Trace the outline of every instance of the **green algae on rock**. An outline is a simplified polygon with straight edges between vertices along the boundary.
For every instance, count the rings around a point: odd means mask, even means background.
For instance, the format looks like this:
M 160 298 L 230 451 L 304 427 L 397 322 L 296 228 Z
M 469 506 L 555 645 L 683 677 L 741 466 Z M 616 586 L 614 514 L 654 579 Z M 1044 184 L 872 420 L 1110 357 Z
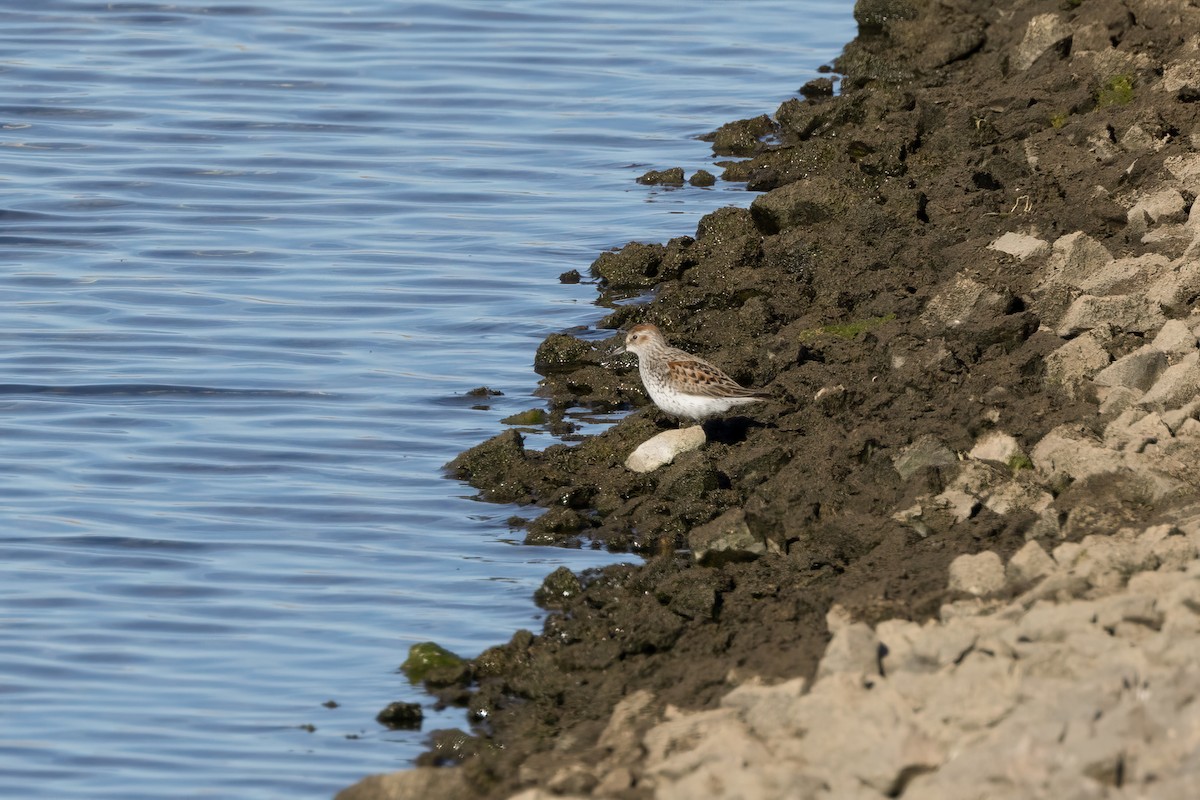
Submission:
M 450 651 L 432 642 L 423 642 L 411 646 L 407 658 L 400 668 L 411 683 L 428 682 L 439 685 L 447 685 L 461 681 L 468 671 L 468 662 Z

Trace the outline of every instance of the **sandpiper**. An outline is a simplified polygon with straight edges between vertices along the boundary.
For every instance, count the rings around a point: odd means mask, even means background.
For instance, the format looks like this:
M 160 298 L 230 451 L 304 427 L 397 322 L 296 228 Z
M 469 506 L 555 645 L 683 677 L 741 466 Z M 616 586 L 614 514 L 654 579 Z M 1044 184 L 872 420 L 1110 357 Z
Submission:
M 640 377 L 650 398 L 662 410 L 670 414 L 698 421 L 724 413 L 735 407 L 764 400 L 770 395 L 765 392 L 744 388 L 717 367 L 705 360 L 669 345 L 657 327 L 649 322 L 633 326 L 627 333 L 624 347 L 618 352 L 633 352 L 638 356 Z

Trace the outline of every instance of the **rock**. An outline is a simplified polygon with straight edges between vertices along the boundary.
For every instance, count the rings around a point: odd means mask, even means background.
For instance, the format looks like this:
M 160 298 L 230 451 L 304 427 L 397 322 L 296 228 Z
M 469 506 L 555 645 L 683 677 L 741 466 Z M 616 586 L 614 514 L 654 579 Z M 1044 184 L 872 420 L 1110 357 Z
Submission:
M 1048 575 L 1054 571 L 1056 566 L 1055 562 L 1036 541 L 1029 541 L 1012 556 L 1005 570 L 1006 579 L 1011 585 L 1020 586 L 1032 583 Z
M 934 297 L 927 305 L 920 318 L 924 324 L 935 327 L 956 326 L 977 315 L 1002 313 L 1004 308 L 1009 302 L 1007 298 L 965 275 L 957 275 L 945 290 Z
M 1046 282 L 1064 284 L 1078 288 L 1101 272 L 1115 260 L 1106 248 L 1094 239 L 1080 231 L 1060 237 L 1053 244 L 1051 257 L 1046 270 Z
M 1097 394 L 1097 398 L 1101 400 L 1100 413 L 1104 416 L 1113 416 L 1121 413 L 1127 408 L 1133 405 L 1142 397 L 1143 391 L 1126 387 L 1117 387 L 1105 388 L 1101 387 Z
M 839 215 L 856 203 L 862 203 L 860 199 L 851 194 L 843 183 L 824 178 L 809 178 L 787 184 L 757 197 L 751 204 L 750 212 L 756 226 L 762 234 L 775 235 L 792 228 L 815 224 Z
M 601 279 L 606 287 L 612 289 L 638 289 L 651 287 L 667 276 L 659 274 L 666 248 L 661 245 L 631 242 L 619 250 L 602 253 L 591 265 L 591 272 Z
M 1034 485 L 1028 485 L 1014 480 L 1006 482 L 983 497 L 983 505 L 994 513 L 1000 515 L 1023 511 L 1030 511 L 1041 514 L 1053 503 L 1053 496 Z
M 874 630 L 863 622 L 849 624 L 836 632 L 828 645 L 818 667 L 817 679 L 837 673 L 850 673 L 868 676 L 880 674 L 880 642 Z
M 1028 69 L 1041 56 L 1049 50 L 1071 38 L 1072 30 L 1058 14 L 1042 14 L 1032 18 L 1027 25 L 1024 36 L 1013 55 L 1012 62 L 1015 68 L 1022 71 Z
M 713 174 L 705 170 L 701 169 L 696 171 L 688 180 L 689 184 L 696 187 L 709 187 L 715 185 L 716 179 Z
M 456 682 L 468 670 L 464 659 L 433 642 L 424 642 L 412 645 L 407 658 L 399 668 L 411 682 L 430 681 L 442 685 Z
M 1187 203 L 1178 191 L 1172 188 L 1163 188 L 1139 199 L 1128 211 L 1128 223 L 1132 231 L 1137 232 L 1145 231 L 1151 225 L 1163 222 L 1185 222 Z
M 1166 354 L 1159 350 L 1147 345 L 1124 356 L 1096 374 L 1092 379 L 1097 385 L 1110 387 L 1121 386 L 1146 391 L 1151 387 L 1159 376 L 1168 367 L 1168 360 Z
M 1087 294 L 1103 296 L 1104 295 L 1126 294 L 1145 291 L 1150 284 L 1167 270 L 1169 260 L 1163 256 L 1155 253 L 1150 253 L 1140 256 L 1113 260 L 1079 283 L 1078 288 Z
M 1197 350 L 1197 336 L 1184 321 L 1175 319 L 1166 321 L 1149 346 L 1170 356 L 1182 356 Z
M 765 114 L 753 118 L 729 122 L 712 132 L 699 137 L 703 141 L 711 142 L 714 154 L 719 155 L 744 156 L 753 154 L 761 147 L 761 138 L 775 131 L 775 123 Z
M 1052 251 L 1049 243 L 1041 239 L 1029 235 L 1012 232 L 1007 232 L 989 245 L 988 249 L 995 250 L 1017 258 L 1020 262 L 1035 257 L 1046 256 Z
M 1103 446 L 1089 435 L 1072 426 L 1064 425 L 1054 429 L 1044 437 L 1033 449 L 1031 457 L 1037 469 L 1051 477 L 1066 476 L 1079 480 L 1093 475 L 1116 471 L 1124 466 L 1124 462 L 1120 454 Z
M 376 721 L 392 730 L 419 730 L 423 720 L 423 712 L 420 703 L 392 702 L 376 715 Z
M 368 776 L 337 794 L 335 800 L 458 800 L 472 795 L 462 770 L 430 767 L 418 767 L 413 769 L 388 774 Z
M 1138 403 L 1144 408 L 1160 410 L 1177 408 L 1195 399 L 1200 393 L 1200 353 L 1192 352 L 1177 363 L 1166 368 Z
M 957 465 L 958 460 L 954 453 L 939 440 L 930 434 L 923 434 L 902 450 L 893 460 L 893 466 L 903 481 L 918 471 L 930 467 L 945 467 Z
M 1172 434 L 1158 413 L 1147 413 L 1141 409 L 1132 406 L 1107 425 L 1104 434 L 1105 445 L 1115 450 L 1127 450 L 1141 454 L 1147 445 L 1169 440 Z
M 1200 293 L 1200 259 L 1191 258 L 1186 256 L 1172 263 L 1170 267 L 1144 292 L 1149 300 L 1168 308 L 1184 308 Z
M 960 488 L 952 486 L 932 498 L 937 505 L 947 511 L 955 522 L 964 522 L 974 516 L 981 507 L 981 501 L 977 496 Z
M 672 462 L 678 455 L 698 448 L 705 443 L 706 437 L 703 427 L 697 424 L 686 428 L 667 430 L 640 444 L 625 461 L 625 466 L 632 471 L 640 473 L 650 472 Z
M 459 455 L 447 465 L 447 470 L 456 478 L 487 487 L 481 494 L 485 499 L 495 502 L 517 502 L 528 498 L 529 488 L 517 476 L 526 458 L 522 437 L 514 429 L 510 429 Z
M 1046 356 L 1046 376 L 1048 380 L 1063 387 L 1069 396 L 1074 397 L 1084 382 L 1107 366 L 1112 360 L 1104 345 L 1113 339 L 1111 329 L 1107 326 L 1100 326 L 1082 334 Z
M 637 178 L 635 182 L 645 185 L 655 185 L 682 186 L 684 183 L 684 170 L 679 167 L 662 170 L 650 170 Z
M 995 593 L 1003 589 L 1005 584 L 1005 571 L 1003 562 L 997 554 L 991 551 L 984 551 L 974 555 L 960 555 L 951 562 L 949 570 L 949 590 L 960 591 L 979 596 Z
M 1167 319 L 1160 305 L 1141 294 L 1131 294 L 1100 297 L 1084 294 L 1071 303 L 1058 325 L 1057 334 L 1066 339 L 1102 325 L 1111 325 L 1126 332 L 1143 333 L 1160 328 Z
M 566 567 L 559 567 L 547 576 L 541 585 L 534 593 L 533 597 L 534 601 L 539 607 L 547 609 L 563 608 L 568 600 L 582 593 L 582 584 L 576 574 Z
M 979 439 L 969 453 L 970 457 L 976 460 L 994 462 L 1012 467 L 1013 459 L 1024 455 L 1015 437 L 1000 431 L 995 431 L 985 435 Z
M 688 534 L 688 544 L 697 562 L 707 566 L 714 566 L 724 562 L 752 560 L 768 552 L 766 544 L 762 537 L 754 534 L 746 523 L 744 511 L 740 509 L 733 509 L 721 515 L 717 519 L 693 529 Z

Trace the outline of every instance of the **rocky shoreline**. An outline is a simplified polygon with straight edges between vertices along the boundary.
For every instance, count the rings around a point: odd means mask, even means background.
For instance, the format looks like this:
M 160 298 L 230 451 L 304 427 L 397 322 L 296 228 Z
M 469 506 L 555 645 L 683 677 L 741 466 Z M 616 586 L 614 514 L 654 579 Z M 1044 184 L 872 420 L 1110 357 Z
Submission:
M 645 555 L 646 565 L 550 575 L 537 598 L 550 613 L 540 634 L 523 631 L 469 663 L 425 679 L 443 701 L 467 706 L 475 730 L 434 732 L 423 767 L 359 782 L 339 798 L 746 797 L 1188 797 L 1200 770 L 1200 717 L 1193 703 L 1200 639 L 1200 215 L 1200 8 L 1169 0 L 1035 0 L 1012 3 L 861 0 L 854 9 L 861 33 L 837 61 L 841 94 L 812 89 L 768 116 L 726 124 L 710 137 L 729 179 L 760 193 L 749 209 L 722 209 L 667 245 L 634 243 L 596 259 L 610 341 L 551 335 L 536 353 L 553 430 L 566 431 L 565 409 L 645 405 L 632 364 L 609 358 L 623 327 L 653 321 L 679 346 L 716 362 L 743 385 L 769 388 L 777 399 L 748 416 L 708 424 L 706 445 L 644 475 L 623 466 L 635 446 L 675 423 L 650 407 L 575 445 L 527 451 L 515 428 L 461 455 L 450 467 L 488 499 L 547 508 L 526 527 L 529 542 L 592 542 Z M 651 302 L 621 303 L 653 290 Z

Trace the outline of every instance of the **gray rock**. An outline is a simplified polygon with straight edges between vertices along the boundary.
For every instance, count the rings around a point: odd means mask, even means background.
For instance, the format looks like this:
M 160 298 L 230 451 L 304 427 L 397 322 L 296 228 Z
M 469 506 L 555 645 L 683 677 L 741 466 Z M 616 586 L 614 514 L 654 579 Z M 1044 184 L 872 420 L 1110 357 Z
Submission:
M 1029 541 L 1019 550 L 1010 559 L 1005 571 L 1007 580 L 1012 584 L 1020 586 L 1032 583 L 1043 578 L 1053 572 L 1056 567 L 1055 562 L 1036 541 Z
M 1085 294 L 1102 295 L 1124 294 L 1143 291 L 1159 276 L 1168 269 L 1169 260 L 1156 252 L 1136 257 L 1117 259 L 1097 270 L 1078 285 Z
M 1154 224 L 1166 222 L 1183 222 L 1186 218 L 1186 202 L 1178 190 L 1169 187 L 1160 189 L 1142 197 L 1129 209 L 1127 217 L 1130 228 L 1134 233 L 1143 231 Z
M 1160 410 L 1178 408 L 1194 400 L 1200 392 L 1200 352 L 1192 352 L 1162 372 L 1151 388 L 1142 397 L 1139 402 L 1142 407 Z
M 1074 397 L 1079 388 L 1086 381 L 1109 365 L 1112 359 L 1104 346 L 1113 338 L 1110 326 L 1103 325 L 1086 332 L 1066 343 L 1048 355 L 1045 360 L 1047 380 L 1063 387 L 1068 395 Z
M 893 460 L 894 467 L 902 479 L 906 480 L 917 471 L 929 467 L 943 467 L 956 465 L 959 461 L 953 452 L 937 438 L 928 433 L 919 437 L 901 451 Z
M 1014 458 L 1024 455 L 1015 437 L 1001 431 L 993 431 L 979 438 L 969 453 L 970 457 L 976 460 L 995 462 L 1010 467 Z
M 936 495 L 933 499 L 937 506 L 947 511 L 955 522 L 963 522 L 974 516 L 980 510 L 981 502 L 977 496 L 960 488 L 953 486 Z
M 1058 325 L 1057 335 L 1068 338 L 1103 325 L 1112 325 L 1126 332 L 1143 333 L 1160 328 L 1167 319 L 1161 306 L 1142 293 L 1100 297 L 1092 295 L 1082 295 L 1074 300 L 1067 309 Z
M 1003 309 L 1008 301 L 1004 296 L 969 277 L 961 274 L 956 276 L 947 288 L 931 299 L 922 313 L 920 318 L 923 323 L 932 327 L 950 327 L 959 325 L 978 314 L 994 313 Z
M 1066 476 L 1079 480 L 1094 475 L 1116 471 L 1124 466 L 1124 461 L 1120 453 L 1109 449 L 1093 439 L 1089 434 L 1075 426 L 1063 425 L 1051 431 L 1032 449 L 1031 457 L 1037 469 L 1051 477 Z
M 625 466 L 632 471 L 642 473 L 650 472 L 672 462 L 678 455 L 698 448 L 706 442 L 703 426 L 695 425 L 687 428 L 667 430 L 655 436 L 638 446 L 625 461 Z
M 711 566 L 730 561 L 740 561 L 751 560 L 765 554 L 768 548 L 762 537 L 755 535 L 746 524 L 743 509 L 732 509 L 713 520 L 688 532 L 688 544 L 697 562 Z
M 1017 70 L 1023 71 L 1029 68 L 1042 54 L 1071 37 L 1072 29 L 1058 14 L 1042 14 L 1032 18 L 1027 25 L 1024 37 L 1013 54 L 1012 63 Z
M 960 555 L 951 562 L 949 569 L 949 590 L 960 591 L 979 596 L 991 594 L 1005 588 L 1005 571 L 1003 562 L 997 554 L 991 551 L 984 551 L 974 555 Z
M 1197 347 L 1197 336 L 1184 321 L 1175 319 L 1166 321 L 1149 346 L 1170 356 L 1183 356 L 1195 351 Z
M 1034 257 L 1046 256 L 1052 251 L 1049 243 L 1041 239 L 1029 235 L 1012 232 L 1007 232 L 989 245 L 988 248 L 1012 256 L 1020 261 L 1024 261 Z
M 1047 269 L 1045 282 L 1051 284 L 1062 284 L 1079 288 L 1099 274 L 1115 260 L 1106 248 L 1094 239 L 1080 231 L 1060 237 L 1053 243 L 1051 256 Z
M 1166 353 L 1151 346 L 1146 345 L 1120 358 L 1094 376 L 1093 380 L 1097 385 L 1110 387 L 1121 386 L 1147 391 L 1168 365 L 1168 359 Z
M 836 632 L 827 647 L 818 667 L 817 676 L 818 680 L 833 673 L 851 673 L 870 676 L 880 674 L 880 642 L 874 630 L 863 622 L 857 622 L 845 626 Z

